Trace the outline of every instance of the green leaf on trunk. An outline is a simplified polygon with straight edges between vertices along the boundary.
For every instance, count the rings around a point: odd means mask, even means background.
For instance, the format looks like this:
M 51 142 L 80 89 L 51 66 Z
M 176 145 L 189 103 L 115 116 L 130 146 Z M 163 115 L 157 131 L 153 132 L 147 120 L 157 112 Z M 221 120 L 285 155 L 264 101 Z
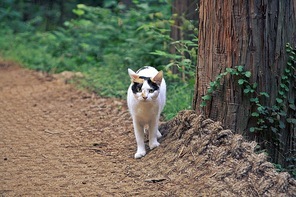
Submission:
M 206 101 L 211 99 L 211 96 L 210 95 L 206 95 L 201 98 Z
M 250 71 L 246 71 L 245 74 L 245 76 L 249 78 L 250 76 L 251 78 L 251 72 Z
M 283 104 L 283 100 L 279 98 L 276 98 L 277 103 L 281 104 L 282 102 Z
M 296 124 L 296 119 L 294 118 L 289 118 L 288 117 L 287 122 L 292 124 Z
M 239 79 L 238 82 L 239 86 L 240 85 L 244 84 L 245 80 L 243 79 Z
M 237 70 L 240 72 L 242 72 L 244 69 L 244 67 L 242 66 L 237 66 Z
M 253 132 L 257 129 L 254 127 L 252 127 L 249 129 L 251 133 L 252 132 Z
M 269 98 L 269 94 L 265 92 L 260 92 L 261 97 L 262 96 L 266 96 L 264 97 Z
M 254 112 L 250 115 L 254 117 L 259 117 L 259 113 L 258 112 Z

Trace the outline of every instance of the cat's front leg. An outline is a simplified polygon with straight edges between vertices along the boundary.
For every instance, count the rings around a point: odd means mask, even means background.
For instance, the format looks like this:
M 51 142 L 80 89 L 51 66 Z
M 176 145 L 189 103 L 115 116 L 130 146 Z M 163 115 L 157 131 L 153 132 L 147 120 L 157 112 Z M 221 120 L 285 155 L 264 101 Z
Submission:
M 159 139 L 163 136 L 162 135 L 158 129 L 157 130 L 157 139 Z
M 144 126 L 143 126 L 140 124 L 135 120 L 133 122 L 134 127 L 134 131 L 137 144 L 137 151 L 134 156 L 137 159 L 142 157 L 146 155 L 146 152 L 144 138 Z
M 149 147 L 151 150 L 155 148 L 160 145 L 158 141 L 157 140 L 157 139 L 162 136 L 161 135 L 159 131 L 158 130 L 158 121 L 154 121 L 150 123 L 149 128 Z

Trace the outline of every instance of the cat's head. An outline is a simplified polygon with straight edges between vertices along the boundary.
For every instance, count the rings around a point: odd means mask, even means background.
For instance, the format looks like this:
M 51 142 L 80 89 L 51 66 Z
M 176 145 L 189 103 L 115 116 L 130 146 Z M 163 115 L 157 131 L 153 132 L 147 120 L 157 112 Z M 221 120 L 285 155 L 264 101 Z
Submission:
M 140 101 L 151 101 L 155 100 L 158 96 L 159 95 L 159 91 L 163 76 L 163 72 L 161 71 L 158 72 L 155 76 L 151 77 L 141 76 L 134 72 L 133 70 L 129 69 L 128 68 L 128 72 L 131 79 L 132 83 L 131 89 L 136 99 Z

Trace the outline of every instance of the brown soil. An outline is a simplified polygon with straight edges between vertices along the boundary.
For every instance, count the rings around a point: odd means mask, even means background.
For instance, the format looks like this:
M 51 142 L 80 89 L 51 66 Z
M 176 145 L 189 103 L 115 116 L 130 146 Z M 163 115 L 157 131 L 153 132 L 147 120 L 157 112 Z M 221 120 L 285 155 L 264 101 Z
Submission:
M 126 107 L 125 101 L 113 99 L 101 98 L 64 83 L 62 79 L 56 76 L 48 76 L 21 68 L 11 63 L 1 62 L 0 67 L 0 147 L 1 154 L 0 163 L 0 196 L 7 196 L 292 196 L 296 194 L 296 182 L 286 173 L 276 173 L 272 165 L 268 162 L 263 154 L 254 154 L 255 143 L 246 143 L 241 136 L 232 134 L 231 130 L 225 130 L 221 127 L 220 123 L 198 116 L 192 111 L 184 111 L 171 121 L 162 124 L 160 129 L 164 136 L 159 147 L 149 152 L 144 158 L 137 160 L 133 158 L 136 147 L 133 132 L 131 119 Z

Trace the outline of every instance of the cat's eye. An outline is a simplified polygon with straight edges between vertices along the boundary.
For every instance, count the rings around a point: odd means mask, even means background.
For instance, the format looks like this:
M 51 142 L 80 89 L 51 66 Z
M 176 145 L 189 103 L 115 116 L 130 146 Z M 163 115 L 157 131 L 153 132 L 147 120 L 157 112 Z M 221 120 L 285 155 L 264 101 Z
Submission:
M 153 93 L 155 91 L 153 89 L 149 89 L 149 93 Z
M 141 92 L 141 88 L 139 87 L 137 87 L 136 90 L 137 92 Z

